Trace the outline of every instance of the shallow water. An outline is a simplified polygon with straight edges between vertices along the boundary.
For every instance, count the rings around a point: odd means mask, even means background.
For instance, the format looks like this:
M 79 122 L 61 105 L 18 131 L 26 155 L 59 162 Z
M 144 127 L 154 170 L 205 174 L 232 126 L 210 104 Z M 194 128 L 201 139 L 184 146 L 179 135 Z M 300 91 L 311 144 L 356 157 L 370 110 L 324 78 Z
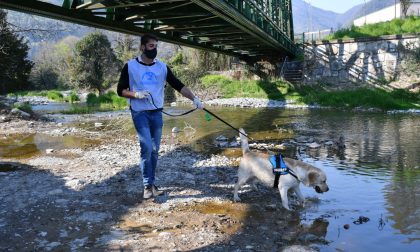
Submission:
M 313 137 L 318 143 L 328 140 L 338 140 L 339 136 L 344 136 L 346 147 L 344 151 L 334 151 L 323 146 L 315 151 L 308 148 L 302 151 L 301 158 L 327 172 L 330 191 L 321 195 L 316 193 L 313 189 L 302 187 L 302 192 L 309 201 L 306 207 L 301 210 L 302 223 L 309 224 L 320 218 L 328 223 L 325 238 L 329 245 L 319 244 L 319 250 L 325 251 L 419 251 L 420 243 L 420 117 L 408 115 L 391 115 L 368 113 L 356 113 L 337 111 L 310 110 L 211 108 L 212 111 L 235 127 L 243 127 L 257 142 L 278 143 L 299 136 Z M 168 135 L 174 126 L 182 130 L 187 123 L 198 131 L 192 134 L 187 130 L 166 141 L 189 141 L 192 147 L 197 150 L 214 153 L 227 153 L 214 145 L 216 136 L 223 135 L 234 141 L 238 133 L 217 120 L 205 121 L 204 112 L 195 112 L 190 115 L 178 118 L 166 117 L 164 130 Z M 361 217 L 368 217 L 369 221 L 360 224 L 356 221 Z M 295 150 L 288 149 L 285 154 L 291 156 L 296 155 Z M 349 229 L 344 229 L 345 224 L 349 225 Z M 234 154 L 240 155 L 240 151 Z
M 87 145 L 98 144 L 98 141 L 91 140 L 73 136 L 52 136 L 45 134 L 36 133 L 34 134 L 20 134 L 4 135 L 0 135 L 0 158 L 12 158 L 16 159 L 29 158 L 39 155 L 43 153 L 48 149 L 59 150 L 63 149 L 76 148 L 82 148 Z

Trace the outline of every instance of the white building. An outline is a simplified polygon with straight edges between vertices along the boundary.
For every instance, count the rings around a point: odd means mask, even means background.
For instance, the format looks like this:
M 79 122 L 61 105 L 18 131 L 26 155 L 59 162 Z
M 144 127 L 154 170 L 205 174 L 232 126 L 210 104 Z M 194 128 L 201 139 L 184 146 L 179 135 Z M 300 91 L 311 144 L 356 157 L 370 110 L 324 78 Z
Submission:
M 403 16 L 401 5 L 400 3 L 395 4 L 397 5 L 393 5 L 359 18 L 353 21 L 354 26 L 361 26 L 365 24 L 369 24 L 387 21 L 389 21 L 395 18 L 399 18 Z M 407 12 L 408 17 L 409 16 L 413 15 L 416 16 L 420 16 L 420 2 L 413 2 Z

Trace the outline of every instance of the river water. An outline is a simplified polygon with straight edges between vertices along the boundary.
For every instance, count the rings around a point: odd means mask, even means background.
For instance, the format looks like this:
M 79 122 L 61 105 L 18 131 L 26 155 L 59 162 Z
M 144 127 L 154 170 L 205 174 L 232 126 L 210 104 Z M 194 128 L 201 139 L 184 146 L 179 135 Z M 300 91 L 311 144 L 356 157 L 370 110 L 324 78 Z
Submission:
M 303 149 L 300 156 L 303 160 L 320 168 L 326 172 L 330 191 L 321 195 L 315 193 L 312 189 L 301 186 L 302 192 L 313 203 L 301 211 L 301 222 L 309 225 L 323 218 L 325 239 L 329 244 L 319 244 L 320 251 L 420 251 L 420 117 L 413 115 L 393 115 L 370 113 L 354 113 L 346 111 L 269 109 L 211 108 L 213 112 L 235 127 L 242 127 L 258 142 L 277 143 L 304 136 L 320 143 L 329 140 L 338 140 L 339 136 L 344 136 L 346 148 L 342 151 L 334 151 L 324 146 L 317 149 Z M 179 133 L 189 140 L 190 145 L 198 150 L 216 153 L 224 152 L 219 148 L 215 148 L 213 143 L 216 137 L 223 135 L 233 142 L 237 135 L 235 131 L 214 118 L 210 121 L 206 120 L 203 112 L 195 112 L 190 115 L 178 118 L 166 117 L 165 130 L 168 135 L 173 126 L 182 129 L 188 124 L 198 131 L 192 137 L 189 129 Z M 288 149 L 284 154 L 292 156 L 296 154 L 295 150 Z M 233 154 L 240 156 L 240 151 Z

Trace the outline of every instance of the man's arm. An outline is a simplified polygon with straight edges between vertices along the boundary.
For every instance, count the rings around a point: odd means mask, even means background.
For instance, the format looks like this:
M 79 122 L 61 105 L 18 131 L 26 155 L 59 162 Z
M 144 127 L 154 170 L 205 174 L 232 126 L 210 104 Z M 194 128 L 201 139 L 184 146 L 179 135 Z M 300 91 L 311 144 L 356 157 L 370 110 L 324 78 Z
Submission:
M 136 98 L 135 96 L 135 92 L 130 91 L 129 88 L 129 81 L 128 68 L 128 64 L 125 64 L 121 72 L 121 73 L 117 88 L 117 92 L 119 96 L 127 98 Z
M 166 79 L 169 84 L 175 89 L 179 92 L 185 97 L 193 101 L 193 104 L 198 107 L 196 108 L 202 109 L 205 107 L 204 106 L 200 99 L 193 94 L 192 91 L 183 84 L 182 84 L 180 80 L 176 78 L 168 66 L 167 68 L 167 77 Z

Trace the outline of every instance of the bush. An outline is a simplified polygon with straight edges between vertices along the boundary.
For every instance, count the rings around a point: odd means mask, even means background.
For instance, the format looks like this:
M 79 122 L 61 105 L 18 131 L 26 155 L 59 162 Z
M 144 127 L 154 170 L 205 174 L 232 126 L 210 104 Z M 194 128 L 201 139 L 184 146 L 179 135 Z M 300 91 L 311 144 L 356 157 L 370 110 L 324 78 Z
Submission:
M 54 91 L 48 91 L 47 94 L 48 99 L 56 101 L 63 101 L 64 99 L 62 94 L 61 93 L 61 92 L 53 90 Z
M 13 107 L 21 110 L 30 114 L 34 113 L 33 112 L 32 107 L 29 103 L 22 103 L 24 104 L 14 105 Z
M 72 91 L 69 96 L 68 99 L 69 102 L 72 103 L 77 102 L 75 101 L 80 101 L 80 99 L 76 92 L 74 91 Z
M 405 19 L 394 19 L 390 21 L 364 25 L 359 27 L 353 26 L 350 28 L 346 28 L 339 30 L 325 39 L 333 39 L 354 38 L 369 37 L 373 37 L 386 35 L 405 34 L 413 34 L 420 33 L 420 17 L 411 16 Z
M 89 93 L 87 97 L 87 103 L 89 107 L 95 107 L 109 110 L 118 109 L 124 109 L 127 105 L 127 99 L 122 97 L 120 97 L 113 91 L 108 91 L 107 93 L 102 95 L 98 96 L 92 93 Z
M 90 92 L 87 96 L 87 98 L 86 102 L 88 106 L 94 106 L 98 104 L 98 99 L 96 95 L 97 94 L 91 93 Z

